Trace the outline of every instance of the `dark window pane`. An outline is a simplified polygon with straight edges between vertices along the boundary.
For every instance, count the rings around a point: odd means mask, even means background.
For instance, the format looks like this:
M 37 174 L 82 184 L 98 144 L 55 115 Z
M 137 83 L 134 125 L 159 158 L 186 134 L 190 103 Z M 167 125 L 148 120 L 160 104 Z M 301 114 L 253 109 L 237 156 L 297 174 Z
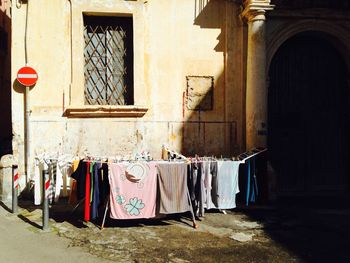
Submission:
M 84 16 L 84 32 L 85 48 L 84 52 L 85 64 L 85 104 L 96 105 L 128 105 L 133 104 L 133 41 L 132 18 L 128 17 L 110 17 Z

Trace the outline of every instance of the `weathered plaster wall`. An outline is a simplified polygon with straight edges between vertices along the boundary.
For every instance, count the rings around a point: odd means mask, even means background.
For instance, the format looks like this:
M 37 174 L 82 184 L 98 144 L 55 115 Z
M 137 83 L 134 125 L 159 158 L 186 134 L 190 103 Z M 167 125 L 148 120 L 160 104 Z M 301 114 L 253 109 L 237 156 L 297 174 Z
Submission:
M 161 145 L 165 143 L 177 150 L 187 153 L 230 155 L 242 149 L 243 68 L 242 27 L 239 20 L 238 7 L 233 2 L 222 0 L 212 0 L 203 6 L 197 4 L 201 1 L 175 0 L 168 1 L 158 0 L 141 1 L 107 0 L 103 1 L 91 0 L 72 0 L 72 50 L 70 38 L 70 13 L 71 9 L 69 1 L 55 0 L 29 1 L 29 11 L 27 29 L 27 54 L 29 64 L 38 70 L 39 80 L 30 93 L 31 113 L 31 157 L 43 152 L 60 152 L 81 155 L 85 153 L 96 155 L 117 155 L 128 154 L 148 149 L 155 158 L 159 158 L 161 154 Z M 99 15 L 108 15 L 125 14 L 133 16 L 134 26 L 134 64 L 135 106 L 146 106 L 148 110 L 145 116 L 137 118 L 72 118 L 62 117 L 65 107 L 84 107 L 84 67 L 83 13 Z M 16 25 L 13 29 L 12 72 L 13 90 L 12 107 L 15 155 L 19 158 L 20 170 L 24 167 L 24 124 L 23 89 L 15 83 L 17 69 L 25 64 L 24 39 L 27 6 L 23 5 L 20 9 L 13 8 L 13 20 Z M 187 75 L 214 76 L 214 96 L 213 111 L 195 112 L 187 109 L 183 97 L 187 87 L 186 79 Z M 73 60 L 71 76 L 71 49 Z

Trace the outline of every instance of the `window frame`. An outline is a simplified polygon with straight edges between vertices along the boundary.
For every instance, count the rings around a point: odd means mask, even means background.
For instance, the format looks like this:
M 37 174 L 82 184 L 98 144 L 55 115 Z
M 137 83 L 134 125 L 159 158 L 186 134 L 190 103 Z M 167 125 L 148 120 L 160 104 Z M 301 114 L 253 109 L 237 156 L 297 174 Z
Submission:
M 145 73 L 144 69 L 145 59 L 145 18 L 143 14 L 143 6 L 141 2 L 137 1 L 133 1 L 127 6 L 118 2 L 116 2 L 111 5 L 95 5 L 89 1 L 82 1 L 74 4 L 72 10 L 72 24 L 71 33 L 72 37 L 71 56 L 72 69 L 71 76 L 72 76 L 71 83 L 64 87 L 64 99 L 63 116 L 69 118 L 121 117 L 136 118 L 144 117 L 148 110 L 148 97 L 145 85 Z M 83 15 L 100 16 L 128 16 L 133 18 L 133 60 L 134 58 L 133 69 L 134 76 L 133 80 L 134 104 L 122 106 L 116 105 L 85 105 L 84 100 L 85 77 L 84 76 L 84 43 L 84 28 Z

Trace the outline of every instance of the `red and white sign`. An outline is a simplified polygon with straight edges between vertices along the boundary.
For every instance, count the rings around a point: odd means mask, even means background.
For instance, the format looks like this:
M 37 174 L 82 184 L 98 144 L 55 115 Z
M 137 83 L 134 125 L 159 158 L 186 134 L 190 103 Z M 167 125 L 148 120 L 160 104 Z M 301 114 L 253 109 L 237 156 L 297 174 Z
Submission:
M 27 66 L 20 68 L 17 74 L 17 78 L 18 82 L 25 86 L 32 86 L 36 83 L 38 79 L 38 75 L 36 71 L 31 67 Z

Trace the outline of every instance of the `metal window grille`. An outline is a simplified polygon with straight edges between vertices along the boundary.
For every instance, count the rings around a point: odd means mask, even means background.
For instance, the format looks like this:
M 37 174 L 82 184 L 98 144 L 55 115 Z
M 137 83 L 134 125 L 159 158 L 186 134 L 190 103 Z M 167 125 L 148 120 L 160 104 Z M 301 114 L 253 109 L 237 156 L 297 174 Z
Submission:
M 128 17 L 110 17 L 84 16 L 84 30 L 85 50 L 84 54 L 85 62 L 84 77 L 85 75 L 85 104 L 94 105 L 128 105 L 133 104 L 133 41 L 132 18 Z

